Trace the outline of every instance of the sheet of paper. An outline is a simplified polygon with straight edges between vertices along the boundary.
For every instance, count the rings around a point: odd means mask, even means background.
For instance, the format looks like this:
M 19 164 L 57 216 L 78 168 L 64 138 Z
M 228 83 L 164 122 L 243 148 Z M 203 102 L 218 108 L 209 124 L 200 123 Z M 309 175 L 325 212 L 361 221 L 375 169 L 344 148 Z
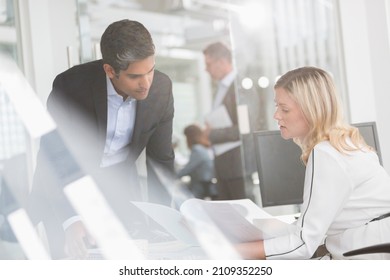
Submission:
M 171 235 L 187 244 L 195 246 L 199 245 L 195 237 L 189 230 L 186 226 L 182 216 L 180 212 L 172 208 L 168 207 L 164 205 L 144 202 L 131 202 L 146 214 L 152 219 L 158 223 L 170 233 Z
M 206 121 L 210 126 L 213 129 L 217 129 L 222 128 L 231 127 L 233 124 L 227 111 L 226 107 L 223 104 L 215 109 L 208 115 L 206 117 Z M 240 146 L 241 142 L 239 141 L 232 141 L 230 142 L 229 142 L 218 144 L 213 145 L 214 152 L 216 156 L 220 155 L 239 146 Z
M 226 107 L 224 105 L 220 105 L 222 106 L 219 106 L 213 110 L 206 116 L 206 120 L 209 125 L 214 129 L 220 128 L 231 127 L 233 124 L 227 111 Z
M 237 112 L 239 125 L 240 133 L 243 134 L 248 134 L 251 132 L 250 125 L 249 116 L 248 105 L 244 104 L 242 104 L 237 106 Z
M 253 225 L 253 221 L 262 219 L 269 220 L 277 220 L 260 208 L 249 199 L 222 201 L 207 201 L 196 199 L 189 199 L 182 204 L 181 211 L 184 216 L 194 220 L 202 218 L 197 216 L 199 211 L 193 211 L 200 206 L 205 210 L 209 217 L 221 230 L 225 234 L 227 238 L 234 242 L 246 242 L 264 239 L 271 238 L 274 230 L 268 230 L 265 228 Z M 278 222 L 283 223 L 279 219 Z
M 295 224 L 289 224 L 282 221 L 276 218 L 270 218 L 266 219 L 254 219 L 253 224 L 257 227 L 262 230 L 264 239 L 268 239 L 286 235 L 293 232 L 296 228 Z
M 189 199 L 182 204 L 180 208 L 182 214 L 188 222 L 188 224 L 194 234 L 201 245 L 207 256 L 211 259 L 217 259 L 221 260 L 228 259 L 241 259 L 241 257 L 235 249 L 231 241 L 227 237 L 225 233 L 212 219 L 209 214 L 204 208 L 199 199 Z

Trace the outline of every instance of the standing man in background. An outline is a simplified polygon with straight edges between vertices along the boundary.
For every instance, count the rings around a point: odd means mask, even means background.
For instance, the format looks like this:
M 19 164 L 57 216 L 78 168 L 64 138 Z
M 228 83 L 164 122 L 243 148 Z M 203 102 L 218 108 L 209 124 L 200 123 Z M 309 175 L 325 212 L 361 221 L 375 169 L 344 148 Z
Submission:
M 72 153 L 81 165 L 84 172 L 92 175 L 101 191 L 115 212 L 123 218 L 122 222 L 129 223 L 128 230 L 149 231 L 145 228 L 134 228 L 134 221 L 143 222 L 135 206 L 130 207 L 130 201 L 138 201 L 143 199 L 137 170 L 136 161 L 144 150 L 146 155 L 148 190 L 149 201 L 166 204 L 170 204 L 170 196 L 158 179 L 156 171 L 173 172 L 174 154 L 172 147 L 172 124 L 174 113 L 172 83 L 169 77 L 155 69 L 155 47 L 149 31 L 139 22 L 125 19 L 110 24 L 104 32 L 101 39 L 102 60 L 93 61 L 73 67 L 57 76 L 53 83 L 53 88 L 47 103 L 48 110 L 57 123 L 59 132 Z M 75 178 L 65 178 L 75 168 L 68 162 L 64 162 L 64 157 L 46 158 L 43 147 L 55 147 L 55 141 L 47 137 L 41 140 L 41 150 L 38 156 L 38 163 L 34 178 L 32 200 L 40 210 L 36 217 L 45 223 L 53 258 L 64 258 L 64 243 L 67 254 L 73 257 L 84 257 L 90 236 L 74 210 L 63 194 L 62 188 Z M 48 179 L 54 173 L 60 174 L 59 178 Z
M 236 95 L 236 88 L 234 82 L 236 76 L 236 72 L 233 68 L 231 51 L 227 46 L 220 42 L 208 45 L 203 51 L 206 66 L 206 70 L 214 81 L 218 83 L 217 91 L 214 97 L 211 116 L 217 112 L 225 112 L 226 122 L 231 125 L 221 127 L 211 121 L 206 121 L 206 133 L 213 147 L 215 157 L 214 162 L 217 181 L 218 199 L 222 200 L 246 198 L 245 188 L 244 171 L 242 160 L 240 133 L 238 123 Z

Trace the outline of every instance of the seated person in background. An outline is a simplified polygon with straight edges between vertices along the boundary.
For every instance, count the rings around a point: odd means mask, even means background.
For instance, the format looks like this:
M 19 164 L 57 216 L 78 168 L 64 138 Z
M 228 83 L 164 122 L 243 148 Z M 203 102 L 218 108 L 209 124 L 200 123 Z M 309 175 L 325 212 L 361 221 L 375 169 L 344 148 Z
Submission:
M 190 157 L 188 163 L 180 170 L 178 172 L 178 177 L 190 176 L 191 180 L 189 188 L 196 198 L 203 198 L 208 197 L 212 198 L 216 195 L 214 187 L 215 187 L 211 182 L 214 177 L 214 169 L 213 160 L 210 154 L 209 148 L 210 144 L 209 141 L 200 126 L 195 124 L 187 126 L 184 130 L 188 147 L 191 151 Z
M 357 128 L 352 127 L 343 120 L 341 104 L 331 77 L 326 71 L 312 67 L 304 67 L 287 72 L 274 85 L 276 110 L 273 118 L 277 119 L 283 139 L 293 139 L 300 147 L 302 151 L 301 159 L 306 165 L 303 200 L 301 215 L 296 223 L 296 230 L 287 235 L 272 239 L 236 245 L 238 250 L 244 258 L 253 259 L 310 259 L 324 239 L 326 247 L 332 259 L 342 259 L 345 252 L 363 247 L 390 242 L 390 177 L 379 163 L 378 156 L 372 148 L 366 145 Z M 351 258 L 382 259 L 390 259 L 390 254 L 370 254 L 357 256 Z

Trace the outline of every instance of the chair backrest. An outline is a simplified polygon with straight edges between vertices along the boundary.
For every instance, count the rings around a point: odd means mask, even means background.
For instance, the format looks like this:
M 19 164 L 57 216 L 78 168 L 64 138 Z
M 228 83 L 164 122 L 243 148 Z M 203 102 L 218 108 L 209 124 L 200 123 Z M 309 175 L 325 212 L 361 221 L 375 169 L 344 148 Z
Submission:
M 352 256 L 360 255 L 364 254 L 383 253 L 390 253 L 390 243 L 383 243 L 385 244 L 380 244 L 366 247 L 357 249 L 356 250 L 352 250 L 345 253 L 343 255 L 347 257 Z

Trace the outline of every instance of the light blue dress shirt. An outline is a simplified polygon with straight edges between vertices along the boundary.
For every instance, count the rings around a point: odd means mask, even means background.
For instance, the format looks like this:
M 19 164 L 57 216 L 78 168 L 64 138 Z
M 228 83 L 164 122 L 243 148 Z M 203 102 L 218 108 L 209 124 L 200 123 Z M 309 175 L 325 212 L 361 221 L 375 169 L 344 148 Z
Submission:
M 110 79 L 106 76 L 107 84 L 107 102 L 108 106 L 107 111 L 107 126 L 106 139 L 103 156 L 99 167 L 106 167 L 125 161 L 129 153 L 129 146 L 133 134 L 136 112 L 136 100 L 129 97 L 124 101 L 122 96 L 117 93 L 112 84 Z M 63 224 L 64 231 L 72 224 L 81 220 L 80 216 L 73 216 L 65 221 Z
M 213 109 L 214 109 L 221 105 L 231 84 L 233 83 L 237 74 L 238 73 L 234 70 L 229 73 L 222 79 L 218 82 L 218 86 L 217 91 L 213 104 Z
M 111 80 L 107 76 L 107 96 L 108 106 L 106 142 L 105 143 L 104 153 L 100 167 L 106 167 L 125 161 L 129 153 L 129 146 L 133 134 L 136 112 L 136 99 L 129 97 L 125 100 L 117 93 L 112 84 Z

